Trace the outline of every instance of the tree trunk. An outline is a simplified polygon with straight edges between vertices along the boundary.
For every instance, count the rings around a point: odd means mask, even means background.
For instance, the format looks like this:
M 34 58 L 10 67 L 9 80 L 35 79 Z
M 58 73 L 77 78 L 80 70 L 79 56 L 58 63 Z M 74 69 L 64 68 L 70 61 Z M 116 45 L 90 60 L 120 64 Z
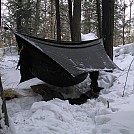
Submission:
M 1 80 L 1 76 L 0 79 L 0 99 L 2 99 L 2 105 L 0 105 L 0 106 L 2 109 L 2 113 L 4 113 L 4 121 L 5 125 L 9 126 L 8 117 L 6 106 L 5 97 L 4 96 L 2 84 Z M 0 116 L 0 120 L 3 118 L 1 114 Z M 0 129 L 2 129 L 2 124 L 0 124 Z
M 61 28 L 60 17 L 60 13 L 59 4 L 59 0 L 55 0 L 56 11 L 56 15 L 57 27 L 57 41 L 61 41 Z
M 131 28 L 132 16 L 132 8 L 133 0 L 129 0 L 130 5 L 130 9 L 129 20 L 129 44 L 131 41 L 131 36 L 130 38 L 131 34 Z
M 1 26 L 1 7 L 2 9 L 1 4 L 1 0 L 0 1 L 0 28 Z
M 102 37 L 102 25 L 101 14 L 100 1 L 101 0 L 96 0 L 97 13 L 98 25 L 98 37 Z
M 16 21 L 17 27 L 17 32 L 22 32 L 22 12 L 21 14 L 22 10 L 22 0 L 18 0 L 17 3 L 17 10 L 16 8 L 17 14 L 17 23 Z
M 113 60 L 113 39 L 114 23 L 114 0 L 102 0 L 102 35 L 104 38 L 104 46 L 107 53 L 112 60 Z
M 54 0 L 50 0 L 51 8 L 50 21 L 50 39 L 54 39 L 55 37 L 55 16 L 54 12 L 55 14 L 54 9 Z
M 43 33 L 42 37 L 44 38 L 49 37 L 49 32 L 47 32 L 49 28 L 46 27 L 48 27 L 47 24 L 47 1 L 48 0 L 44 1 L 44 15 L 45 21 L 43 23 L 43 28 L 44 26 Z
M 27 3 L 26 7 L 27 7 L 26 13 L 25 17 L 23 14 L 23 18 L 25 18 L 25 22 L 23 26 L 23 33 L 30 35 L 32 34 L 31 31 L 31 22 L 32 24 L 31 19 L 31 13 L 32 15 L 31 10 L 31 5 L 30 0 L 28 0 Z M 22 14 L 21 13 L 21 15 L 22 15 Z M 35 29 L 35 28 L 34 27 L 34 29 Z
M 124 1 L 123 14 L 123 22 L 122 35 L 122 42 L 124 46 L 125 44 L 125 19 L 126 7 L 125 0 Z
M 72 41 L 77 42 L 77 41 L 81 41 L 81 0 L 74 0 L 73 15 L 72 22 L 73 20 L 72 27 L 73 33 L 72 37 Z
M 40 20 L 40 6 L 41 0 L 37 0 L 36 3 L 36 10 L 35 17 L 34 30 L 34 34 L 37 35 L 38 33 L 39 24 Z
M 70 29 L 71 36 L 71 40 L 73 40 L 73 33 L 72 22 L 73 24 L 72 19 L 72 1 L 70 0 L 68 0 L 68 5 L 69 13 L 69 17 Z
M 114 25 L 115 26 L 114 29 L 114 42 L 113 40 L 114 45 L 116 45 L 117 39 L 117 29 L 116 31 L 115 27 L 118 27 L 115 25 L 117 25 L 115 20 Z

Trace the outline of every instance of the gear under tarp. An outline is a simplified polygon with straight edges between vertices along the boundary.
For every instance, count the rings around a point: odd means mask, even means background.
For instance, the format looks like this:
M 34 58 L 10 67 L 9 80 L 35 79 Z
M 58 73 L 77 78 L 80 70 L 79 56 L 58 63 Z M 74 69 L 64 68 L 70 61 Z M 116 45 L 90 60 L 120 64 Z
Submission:
M 111 60 L 107 55 L 103 46 L 103 42 L 102 39 L 98 39 L 90 41 L 85 41 L 73 43 L 74 42 L 59 42 L 52 40 L 43 39 L 25 35 L 23 34 L 15 33 L 16 38 L 18 45 L 20 53 L 20 59 L 18 64 L 20 67 L 21 78 L 21 82 L 23 82 L 32 78 L 36 77 L 43 81 L 52 85 L 63 87 L 70 86 L 77 84 L 85 80 L 89 72 L 93 71 L 108 70 L 112 70 L 116 68 L 117 67 Z

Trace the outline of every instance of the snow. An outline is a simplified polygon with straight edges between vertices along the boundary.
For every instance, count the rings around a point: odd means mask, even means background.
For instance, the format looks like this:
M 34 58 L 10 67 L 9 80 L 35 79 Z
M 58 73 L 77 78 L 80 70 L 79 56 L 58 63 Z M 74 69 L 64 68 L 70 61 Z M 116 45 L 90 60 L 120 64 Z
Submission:
M 0 118 L 1 116 L 0 121 L 0 128 L 1 126 L 0 130 L 0 134 L 15 134 L 16 132 L 16 131 L 13 124 L 12 119 L 11 121 L 10 117 L 8 118 L 9 122 L 9 126 L 8 128 L 5 124 L 4 117 L 4 113 L 2 113 L 2 107 L 0 109 Z M 0 106 L 2 106 L 2 99 L 0 97 Z M 2 129 L 1 130 L 1 128 L 2 128 Z
M 90 33 L 86 34 L 81 34 L 81 40 L 85 41 L 88 40 L 93 40 L 99 38 L 93 33 Z
M 122 70 L 114 69 L 113 73 L 101 71 L 98 82 L 100 86 L 104 87 L 97 99 L 89 99 L 86 103 L 79 105 L 71 105 L 67 100 L 65 101 L 56 98 L 50 101 L 42 101 L 42 97 L 31 90 L 30 85 L 35 85 L 42 82 L 41 80 L 35 79 L 29 81 L 21 84 L 19 84 L 20 75 L 18 70 L 16 70 L 17 60 L 19 58 L 15 52 L 10 55 L 11 52 L 7 52 L 7 54 L 1 57 L 0 64 L 3 86 L 5 90 L 12 89 L 22 95 L 22 97 L 14 99 L 7 101 L 7 107 L 10 120 L 11 128 L 14 127 L 16 134 L 134 134 L 134 106 L 133 108 L 134 101 L 134 81 L 133 77 L 134 73 L 134 64 L 132 61 L 134 58 L 134 44 L 128 44 L 130 45 L 121 46 L 114 48 L 114 61 Z M 77 90 L 85 91 L 90 84 L 90 80 L 88 79 L 82 83 L 77 86 Z M 15 134 L 15 132 L 11 130 L 10 134 Z M 126 83 L 127 72 L 128 74 L 128 78 Z M 124 97 L 122 97 L 125 88 Z M 131 61 L 133 63 L 130 68 Z M 88 38 L 85 34 L 86 40 Z M 68 89 L 71 90 L 71 87 Z

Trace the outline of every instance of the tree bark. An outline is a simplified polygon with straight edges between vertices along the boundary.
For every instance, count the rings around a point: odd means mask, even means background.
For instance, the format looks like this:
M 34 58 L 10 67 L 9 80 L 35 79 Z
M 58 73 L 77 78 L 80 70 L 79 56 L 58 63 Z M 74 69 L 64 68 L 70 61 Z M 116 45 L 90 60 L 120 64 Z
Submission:
M 129 44 L 131 41 L 131 36 L 130 38 L 131 34 L 131 28 L 132 16 L 132 10 L 133 0 L 129 0 L 130 6 L 129 5 L 130 10 L 129 17 Z
M 2 100 L 2 106 L 0 106 L 2 109 L 2 113 L 4 113 L 4 119 L 5 125 L 9 126 L 8 117 L 6 106 L 5 97 L 4 96 L 3 89 L 2 85 L 1 78 L 0 76 L 0 97 Z M 1 114 L 0 116 L 0 120 L 3 118 Z M 2 129 L 2 125 L 0 123 L 0 129 Z
M 124 46 L 125 44 L 125 19 L 126 7 L 125 0 L 124 1 L 123 14 L 123 22 L 122 35 L 122 42 Z
M 55 1 L 54 0 L 50 0 L 51 7 L 50 20 L 50 39 L 54 39 L 55 37 L 55 15 L 54 12 L 55 14 L 54 10 L 54 6 L 55 2 L 54 4 Z
M 73 21 L 72 26 L 73 33 L 72 37 L 72 41 L 77 42 L 77 41 L 81 41 L 81 0 L 74 0 L 73 14 L 72 23 Z
M 59 0 L 55 0 L 56 11 L 56 15 L 57 27 L 57 41 L 61 41 L 61 29 L 60 16 L 60 11 L 59 7 L 60 9 L 59 4 Z
M 73 33 L 72 22 L 73 24 L 72 19 L 72 1 L 70 0 L 68 0 L 68 4 L 69 14 L 69 18 L 70 28 L 71 40 L 73 40 Z
M 0 1 L 0 28 L 1 26 L 1 7 L 2 9 L 1 4 L 1 0 Z
M 40 6 L 41 0 L 37 0 L 36 3 L 36 7 L 35 20 L 34 27 L 34 31 L 35 37 L 38 33 L 38 31 L 40 19 Z
M 102 0 L 102 35 L 104 38 L 104 46 L 107 53 L 112 60 L 113 60 L 113 39 L 114 23 L 114 0 Z
M 22 10 L 21 12 L 22 8 L 22 0 L 18 0 L 17 3 L 17 11 L 16 9 L 17 13 L 17 23 L 16 21 L 17 27 L 17 32 L 22 32 Z
M 31 22 L 32 24 L 31 19 L 32 13 L 31 9 L 31 5 L 30 0 L 27 0 L 26 9 L 25 13 L 27 14 L 25 15 L 23 15 L 24 20 L 25 18 L 25 23 L 23 25 L 23 33 L 30 35 L 32 34 L 31 31 Z M 35 26 L 34 29 L 36 29 Z M 22 15 L 22 14 L 21 13 L 21 15 Z M 35 32 L 34 31 L 34 33 L 35 33 Z
M 101 0 L 96 0 L 97 13 L 98 25 L 98 37 L 102 37 L 102 25 L 101 14 L 100 1 Z

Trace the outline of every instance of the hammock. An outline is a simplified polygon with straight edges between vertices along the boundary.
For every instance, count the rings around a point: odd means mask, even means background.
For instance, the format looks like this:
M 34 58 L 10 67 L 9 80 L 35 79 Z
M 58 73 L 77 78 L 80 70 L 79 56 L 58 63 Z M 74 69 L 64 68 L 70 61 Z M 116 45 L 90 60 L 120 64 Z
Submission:
M 17 33 L 15 33 L 15 36 L 18 44 L 20 55 L 18 66 L 20 66 L 20 70 L 21 78 L 20 82 L 23 82 L 33 78 L 36 77 L 45 82 L 55 86 L 64 87 L 71 86 L 79 83 L 85 80 L 89 72 L 96 71 L 105 70 L 112 70 L 118 67 L 111 61 L 111 60 L 107 55 L 104 49 L 102 39 L 98 39 L 90 41 L 85 41 L 73 43 L 74 42 L 57 42 L 53 40 L 42 39 Z

